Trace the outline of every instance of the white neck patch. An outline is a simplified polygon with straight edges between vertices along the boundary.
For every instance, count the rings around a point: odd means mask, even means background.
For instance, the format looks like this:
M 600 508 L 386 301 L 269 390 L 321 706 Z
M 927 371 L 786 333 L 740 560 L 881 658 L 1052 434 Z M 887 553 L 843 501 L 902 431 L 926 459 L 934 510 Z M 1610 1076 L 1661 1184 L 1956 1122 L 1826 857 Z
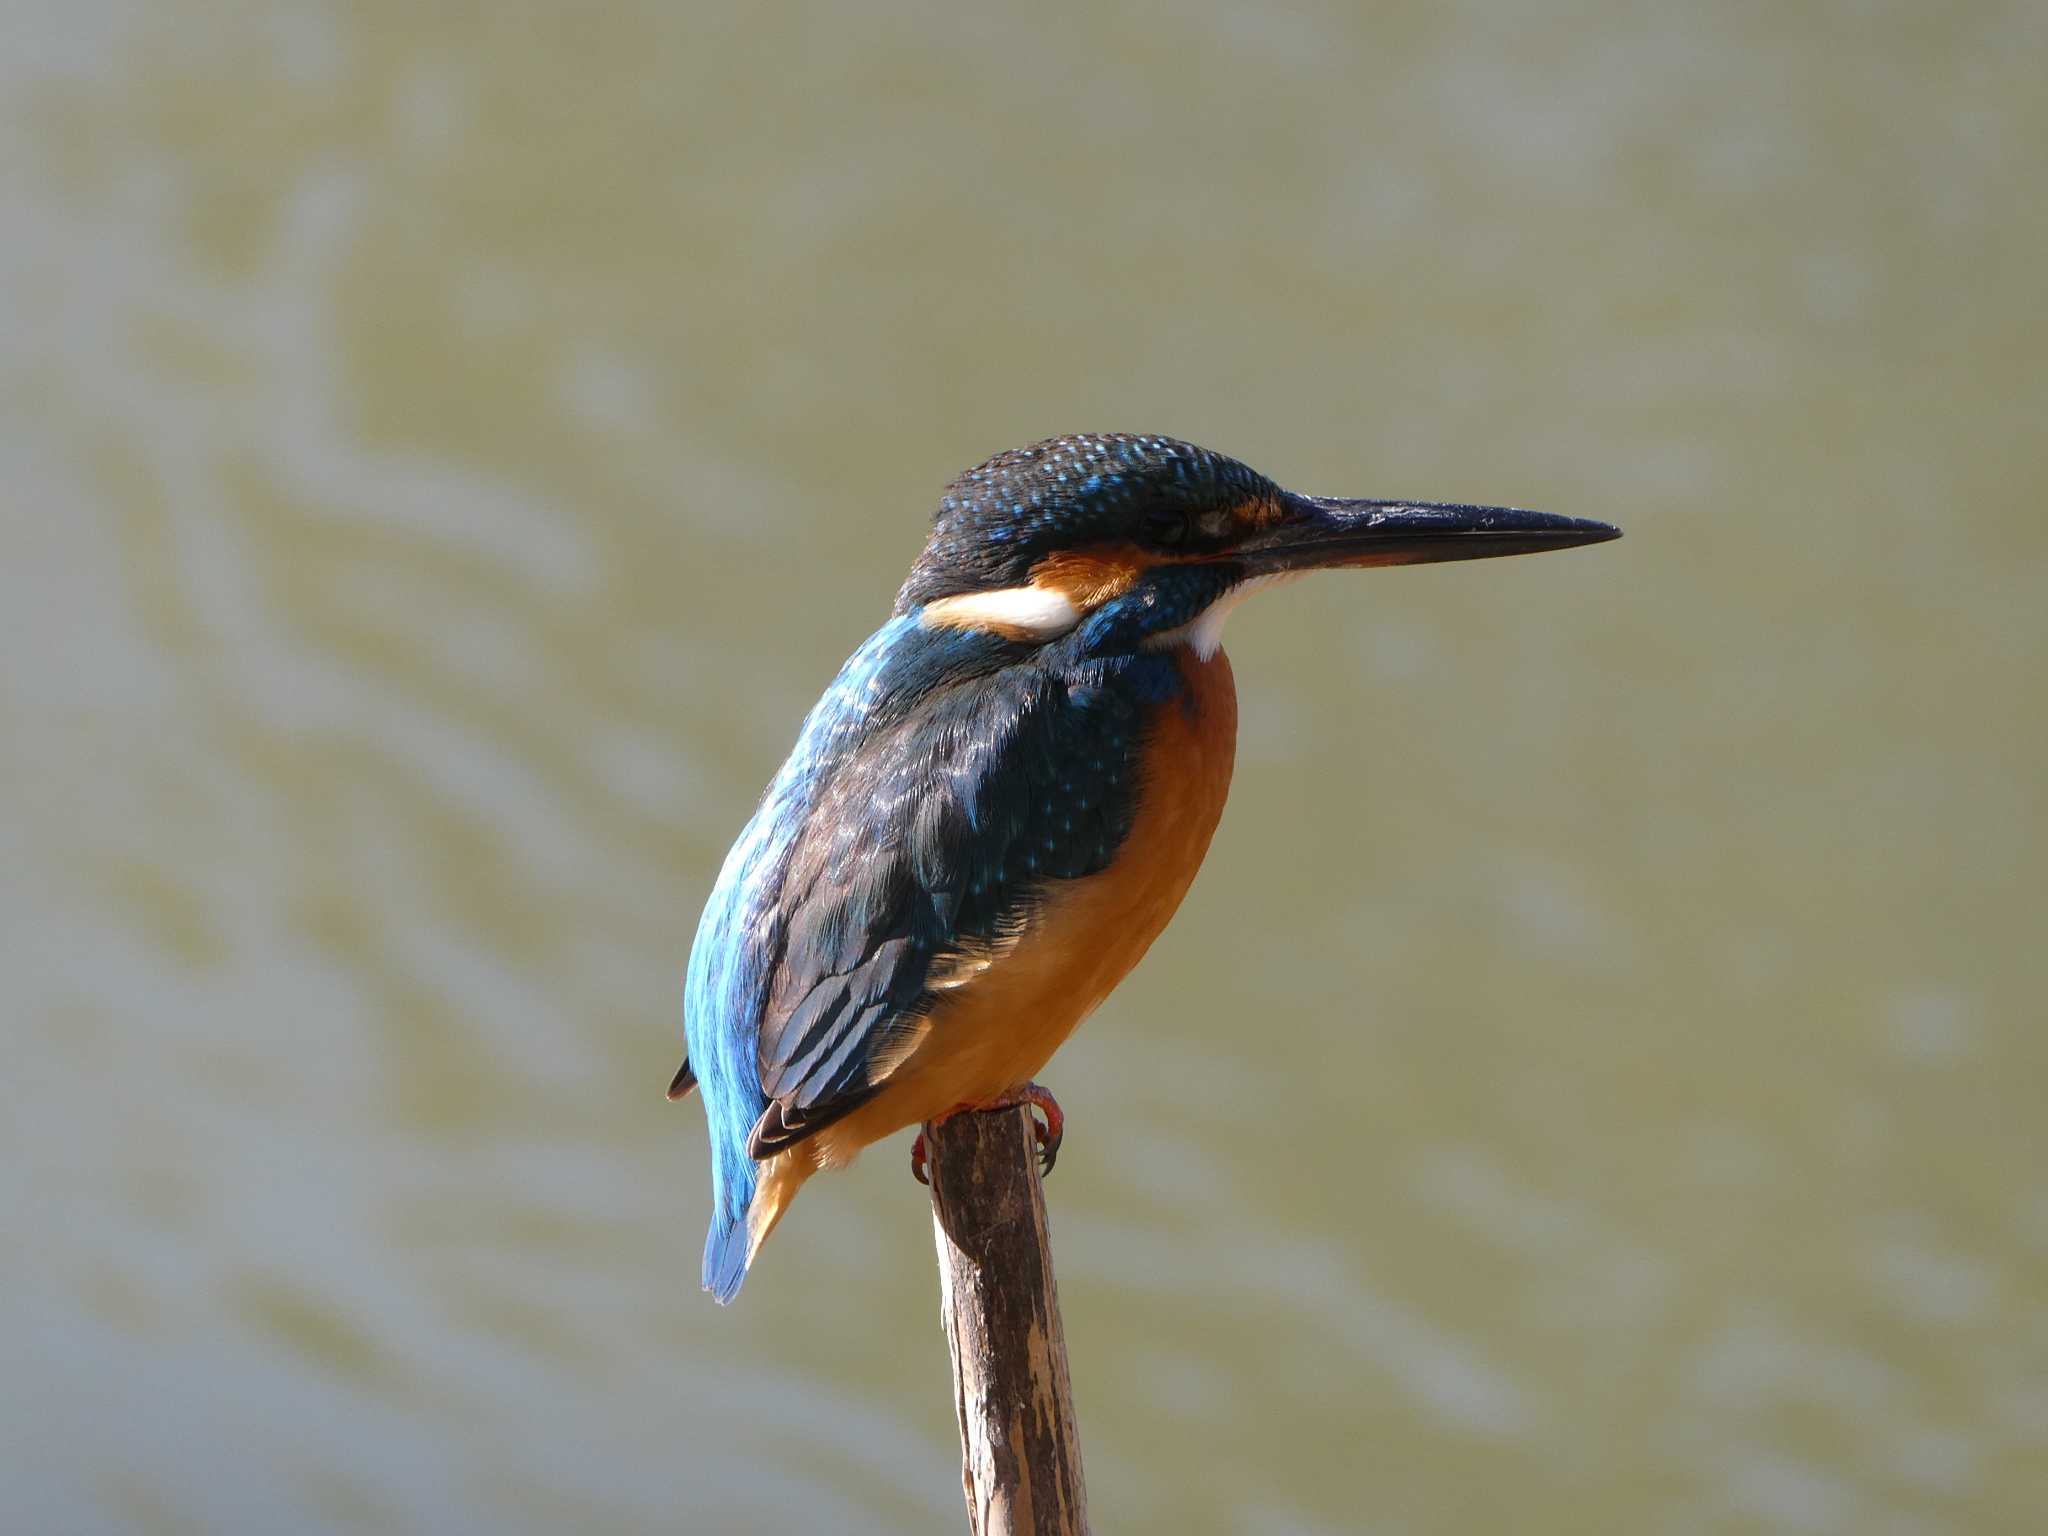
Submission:
M 993 591 L 962 594 L 940 599 L 924 606 L 921 622 L 928 626 L 992 630 L 1018 638 L 1046 640 L 1068 633 L 1079 623 L 1082 613 L 1064 593 L 1052 588 L 1030 585 Z
M 1209 660 L 1220 647 L 1225 623 L 1236 606 L 1253 594 L 1297 579 L 1307 572 L 1286 572 L 1248 579 L 1231 588 L 1188 624 L 1152 637 L 1147 643 L 1149 649 L 1164 649 L 1179 644 L 1186 644 L 1199 660 Z

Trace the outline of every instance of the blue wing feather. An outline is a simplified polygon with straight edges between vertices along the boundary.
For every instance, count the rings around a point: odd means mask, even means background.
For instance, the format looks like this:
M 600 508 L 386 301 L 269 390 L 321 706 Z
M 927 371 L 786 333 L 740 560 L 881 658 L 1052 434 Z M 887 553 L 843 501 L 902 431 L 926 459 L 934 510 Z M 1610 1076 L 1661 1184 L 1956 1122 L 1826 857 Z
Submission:
M 992 944 L 1027 923 L 1048 880 L 1081 877 L 1103 868 L 1123 838 L 1131 813 L 1128 765 L 1141 731 L 1136 703 L 1117 690 L 1076 689 L 1067 673 L 1033 657 L 969 678 L 947 677 L 870 729 L 825 779 L 781 879 L 782 942 L 759 1031 L 760 1082 L 769 1103 L 750 1134 L 749 1151 L 758 1158 L 792 1144 L 856 1108 L 880 1087 L 885 1052 L 934 1001 L 926 985 L 935 964 Z M 958 645 L 942 631 L 927 644 Z

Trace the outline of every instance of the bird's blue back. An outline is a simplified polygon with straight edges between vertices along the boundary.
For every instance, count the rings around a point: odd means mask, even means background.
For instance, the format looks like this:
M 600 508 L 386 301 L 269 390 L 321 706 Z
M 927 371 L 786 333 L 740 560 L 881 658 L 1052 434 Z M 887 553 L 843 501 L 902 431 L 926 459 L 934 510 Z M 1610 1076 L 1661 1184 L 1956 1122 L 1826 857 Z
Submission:
M 713 1215 L 704 1257 L 703 1284 L 723 1301 L 732 1298 L 744 1277 L 746 1213 L 756 1186 L 756 1163 L 747 1150 L 748 1133 L 767 1105 L 757 1059 L 759 1028 L 775 944 L 768 930 L 778 905 L 780 874 L 832 765 L 865 730 L 876 709 L 880 681 L 916 630 L 916 619 L 898 615 L 857 649 L 807 717 L 795 746 L 722 865 L 691 950 L 685 984 L 685 1016 L 690 1055 L 706 1108 L 712 1158 Z

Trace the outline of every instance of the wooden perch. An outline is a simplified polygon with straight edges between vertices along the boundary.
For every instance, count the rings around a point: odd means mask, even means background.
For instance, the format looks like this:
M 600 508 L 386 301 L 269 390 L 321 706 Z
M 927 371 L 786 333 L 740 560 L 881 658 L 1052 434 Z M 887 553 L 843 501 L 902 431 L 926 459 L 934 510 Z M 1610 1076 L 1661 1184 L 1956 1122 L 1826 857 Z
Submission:
M 957 1115 L 925 1131 L 944 1321 L 953 1363 L 967 1505 L 973 1536 L 1085 1536 L 1088 1530 L 1081 1460 L 1031 1112 L 1022 1107 Z

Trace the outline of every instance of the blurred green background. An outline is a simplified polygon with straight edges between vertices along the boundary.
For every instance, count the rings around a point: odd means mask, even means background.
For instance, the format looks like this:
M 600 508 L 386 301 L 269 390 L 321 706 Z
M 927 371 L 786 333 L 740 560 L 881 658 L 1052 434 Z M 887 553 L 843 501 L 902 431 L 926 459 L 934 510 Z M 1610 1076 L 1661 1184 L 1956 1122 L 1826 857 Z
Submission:
M 1514 502 L 1623 524 L 1622 544 L 1536 561 L 1326 577 L 1252 604 L 1232 625 L 1244 729 L 1232 810 L 1178 924 L 1047 1074 L 1072 1119 L 1051 1201 L 1096 1526 L 1104 1532 L 2034 1532 L 2048 1507 L 2047 734 L 2048 216 L 2048 9 L 2038 4 L 1227 6 L 145 4 L 10 0 L 0 21 L 0 861 L 0 1227 L 0 1484 L 17 1531 L 946 1531 L 963 1525 L 927 1210 L 896 1142 L 806 1193 L 731 1311 L 695 1289 L 707 1199 L 701 1110 L 667 1104 L 686 948 L 717 863 L 837 662 L 881 619 L 946 477 L 999 448 L 1075 428 L 1170 432 L 1234 454 L 1303 491 Z

